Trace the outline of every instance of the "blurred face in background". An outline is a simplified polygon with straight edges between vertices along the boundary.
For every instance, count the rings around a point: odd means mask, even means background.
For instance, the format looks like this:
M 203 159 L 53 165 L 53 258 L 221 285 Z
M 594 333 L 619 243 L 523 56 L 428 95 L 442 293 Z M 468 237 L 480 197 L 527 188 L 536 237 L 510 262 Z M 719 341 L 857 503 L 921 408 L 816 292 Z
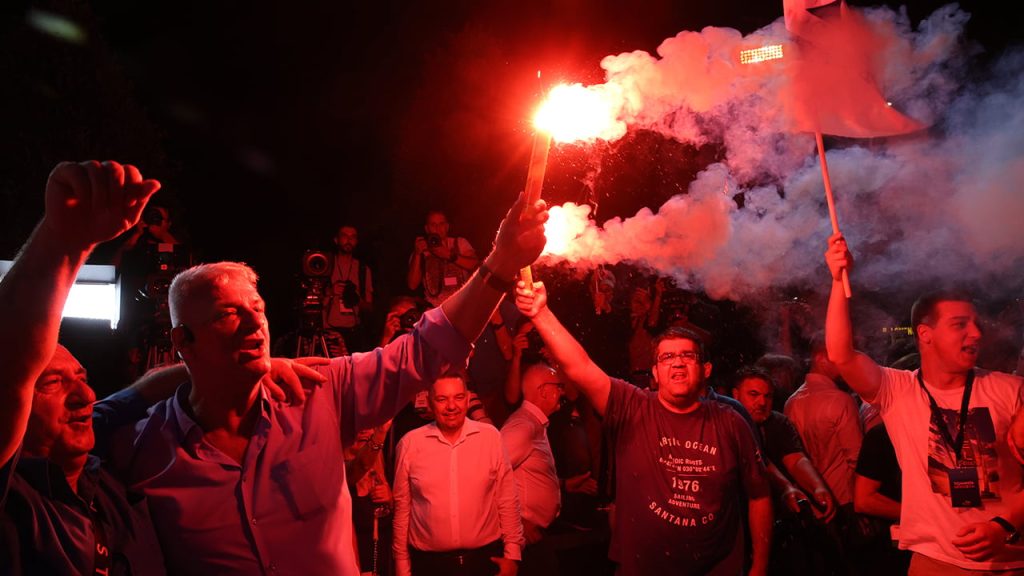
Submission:
M 354 227 L 348 226 L 343 226 L 338 229 L 336 237 L 336 243 L 341 253 L 346 254 L 352 254 L 358 242 L 358 232 Z
M 746 409 L 755 423 L 762 424 L 767 420 L 771 413 L 775 393 L 774 388 L 770 383 L 759 377 L 746 377 L 735 386 L 734 396 Z
M 445 215 L 439 212 L 431 212 L 427 217 L 424 229 L 427 234 L 435 234 L 442 239 L 446 239 L 449 229 L 449 224 Z

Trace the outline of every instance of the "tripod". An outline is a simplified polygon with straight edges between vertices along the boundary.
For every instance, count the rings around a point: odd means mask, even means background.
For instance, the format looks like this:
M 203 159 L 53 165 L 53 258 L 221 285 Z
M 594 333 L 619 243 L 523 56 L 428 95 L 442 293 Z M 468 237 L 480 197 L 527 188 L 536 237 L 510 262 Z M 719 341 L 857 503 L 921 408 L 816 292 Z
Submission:
M 302 323 L 297 333 L 295 357 L 301 357 L 318 356 L 327 358 L 331 357 L 324 332 L 321 309 L 303 309 Z
M 157 367 L 175 364 L 177 360 L 173 353 L 173 346 L 170 334 L 171 329 L 169 313 L 166 312 L 166 296 L 161 302 L 157 301 L 157 312 L 150 320 L 146 329 L 143 343 L 146 351 L 145 362 L 145 371 Z
M 156 367 L 165 366 L 176 363 L 172 350 L 172 346 L 169 334 L 169 327 L 158 327 L 154 326 L 154 331 L 159 330 L 160 334 L 147 346 L 146 367 L 146 371 Z

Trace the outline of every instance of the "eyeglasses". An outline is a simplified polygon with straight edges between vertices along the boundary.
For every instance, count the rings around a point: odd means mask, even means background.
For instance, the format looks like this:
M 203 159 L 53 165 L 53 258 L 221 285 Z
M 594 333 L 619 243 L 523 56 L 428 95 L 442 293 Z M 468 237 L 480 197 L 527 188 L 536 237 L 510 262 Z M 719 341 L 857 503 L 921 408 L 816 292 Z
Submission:
M 539 389 L 543 388 L 545 386 L 553 386 L 557 387 L 559 391 L 564 391 L 565 385 L 561 382 L 545 382 L 540 384 Z
M 696 364 L 699 360 L 699 354 L 695 351 L 684 351 L 677 353 L 664 353 L 657 356 L 658 363 L 665 364 L 673 364 L 677 359 L 681 362 L 687 364 Z

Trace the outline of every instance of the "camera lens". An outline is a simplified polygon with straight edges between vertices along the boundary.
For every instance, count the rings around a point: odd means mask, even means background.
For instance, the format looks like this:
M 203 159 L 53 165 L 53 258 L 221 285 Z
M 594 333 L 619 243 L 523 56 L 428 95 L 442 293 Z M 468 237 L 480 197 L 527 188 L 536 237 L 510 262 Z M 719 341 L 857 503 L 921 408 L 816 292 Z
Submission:
M 402 329 L 407 331 L 412 329 L 420 316 L 420 312 L 415 307 L 403 313 L 400 317 L 400 325 Z
M 354 283 L 345 280 L 341 298 L 346 308 L 352 309 L 359 305 L 359 295 Z
M 314 277 L 327 276 L 329 265 L 328 257 L 322 252 L 310 250 L 305 253 L 302 262 L 303 273 L 308 276 Z
M 429 247 L 434 248 L 441 246 L 442 241 L 440 236 L 436 234 L 428 234 L 426 238 L 427 243 Z
M 149 225 L 157 225 L 162 224 L 164 220 L 163 215 L 159 208 L 153 207 L 147 207 L 143 213 L 142 219 L 144 224 Z

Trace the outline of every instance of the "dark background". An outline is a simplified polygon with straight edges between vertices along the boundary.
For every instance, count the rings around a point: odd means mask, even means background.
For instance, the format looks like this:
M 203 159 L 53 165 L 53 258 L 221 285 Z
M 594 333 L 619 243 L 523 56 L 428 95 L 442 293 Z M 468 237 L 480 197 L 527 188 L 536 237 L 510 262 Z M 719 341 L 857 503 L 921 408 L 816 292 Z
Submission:
M 63 159 L 109 158 L 135 164 L 165 185 L 155 201 L 168 206 L 179 229 L 203 260 L 244 260 L 260 272 L 274 332 L 288 331 L 294 324 L 297 276 L 304 249 L 327 248 L 335 226 L 346 220 L 360 227 L 362 256 L 375 265 L 380 298 L 401 291 L 407 257 L 428 208 L 439 207 L 449 213 L 453 234 L 467 237 L 483 254 L 501 217 L 525 181 L 530 142 L 528 119 L 543 89 L 561 80 L 601 83 L 600 58 L 627 50 L 653 51 L 666 37 L 711 25 L 751 32 L 782 16 L 782 2 L 652 0 L 639 2 L 560 0 L 547 2 L 456 0 L 445 2 L 323 2 L 40 1 L 6 0 L 0 10 L 0 116 L 3 168 L 0 172 L 0 257 L 11 259 L 42 214 L 42 188 L 51 166 Z M 586 200 L 589 190 L 580 182 L 599 155 L 603 171 L 595 189 L 599 220 L 658 205 L 683 190 L 698 171 L 717 156 L 717 149 L 696 150 L 649 133 L 637 132 L 610 146 L 554 150 L 544 194 L 551 202 Z M 961 2 L 972 17 L 966 34 L 991 54 L 1021 39 L 1022 26 L 996 2 Z M 41 32 L 25 23 L 31 9 L 63 15 L 85 30 L 85 40 L 73 43 Z M 945 3 L 916 0 L 906 5 L 914 23 Z M 109 245 L 96 254 L 100 261 L 114 249 Z

